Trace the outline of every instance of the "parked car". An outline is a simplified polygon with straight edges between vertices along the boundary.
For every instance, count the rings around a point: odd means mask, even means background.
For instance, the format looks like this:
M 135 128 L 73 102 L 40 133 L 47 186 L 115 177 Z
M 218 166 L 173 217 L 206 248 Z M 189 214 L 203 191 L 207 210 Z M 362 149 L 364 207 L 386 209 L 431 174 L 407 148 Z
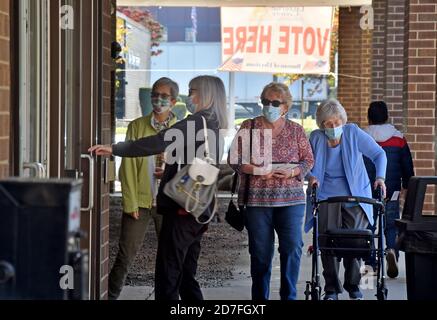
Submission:
M 295 119 L 297 120 L 302 118 L 302 106 L 300 101 L 297 101 L 293 102 L 292 106 L 289 110 L 288 115 L 287 114 L 288 119 Z M 320 102 L 318 101 L 313 101 L 309 102 L 306 102 L 307 107 L 304 110 L 304 118 L 306 118 L 311 117 L 315 119 L 317 108 L 320 104 Z
M 256 103 L 238 103 L 240 104 L 235 104 L 235 128 L 238 130 L 241 125 L 245 120 L 254 118 L 260 116 L 262 113 L 262 108 Z

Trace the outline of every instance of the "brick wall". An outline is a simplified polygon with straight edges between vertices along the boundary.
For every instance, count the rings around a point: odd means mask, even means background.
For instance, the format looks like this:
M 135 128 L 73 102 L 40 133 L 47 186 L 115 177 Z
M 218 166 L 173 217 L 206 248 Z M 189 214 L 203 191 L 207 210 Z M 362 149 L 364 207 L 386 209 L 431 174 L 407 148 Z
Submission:
M 356 123 L 364 127 L 367 123 L 367 107 L 370 102 L 371 92 L 371 47 L 372 33 L 367 30 L 362 30 L 359 23 L 361 16 L 359 7 L 353 7 L 349 8 L 340 8 L 339 19 L 339 46 L 338 91 L 338 98 L 348 113 L 349 122 Z
M 9 11 L 10 13 L 9 1 L 3 0 L 0 3 L 0 178 L 4 178 L 9 176 L 9 172 L 10 128 L 10 50 L 10 24 Z
M 114 70 L 111 57 L 111 44 L 115 37 L 115 11 L 116 5 L 115 0 L 103 0 L 103 57 L 103 111 L 101 115 L 102 119 L 102 144 L 108 144 L 112 143 L 112 125 L 111 116 L 113 99 L 111 99 L 111 89 L 113 85 L 111 71 Z M 107 299 L 109 264 L 109 197 L 110 185 L 101 180 L 101 197 L 102 201 L 101 208 L 101 250 L 100 254 L 101 260 L 101 274 L 100 295 L 102 299 Z
M 372 100 L 384 100 L 385 96 L 385 83 L 386 85 L 385 76 L 385 60 L 386 52 L 385 48 L 386 40 L 386 18 L 387 0 L 373 0 L 372 4 L 374 11 L 374 28 L 372 38 Z
M 436 81 L 437 69 L 436 65 L 437 53 L 437 5 L 435 0 L 408 0 L 405 9 L 405 27 L 404 70 L 404 112 L 406 116 L 404 120 L 407 128 L 407 136 L 413 155 L 417 176 L 436 176 L 436 170 L 435 164 L 436 158 Z M 435 213 L 434 205 L 436 198 L 434 188 L 430 188 L 427 193 L 424 209 L 431 213 Z
M 403 112 L 403 101 L 404 65 L 403 56 L 405 43 L 404 40 L 404 28 L 405 0 L 388 0 L 386 10 L 387 10 L 386 19 L 386 37 L 385 50 L 386 54 L 385 61 L 385 70 L 386 80 L 384 101 L 386 101 L 389 111 L 390 121 L 399 129 L 403 130 L 403 121 L 404 117 Z
M 375 19 L 375 28 L 373 32 L 372 47 L 372 100 L 384 100 L 387 104 L 389 111 L 389 121 L 399 129 L 403 130 L 403 121 L 404 117 L 403 110 L 403 97 L 404 71 L 403 73 L 404 61 L 403 57 L 404 51 L 404 28 L 405 0 L 374 0 L 373 4 Z

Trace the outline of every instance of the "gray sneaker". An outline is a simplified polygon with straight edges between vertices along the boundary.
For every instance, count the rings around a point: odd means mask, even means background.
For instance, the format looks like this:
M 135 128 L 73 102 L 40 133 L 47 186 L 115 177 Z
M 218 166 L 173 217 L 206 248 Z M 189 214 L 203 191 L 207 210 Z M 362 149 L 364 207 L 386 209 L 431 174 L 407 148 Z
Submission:
M 344 288 L 349 294 L 349 296 L 350 300 L 364 300 L 364 298 L 362 293 L 360 290 L 358 285 L 352 285 L 350 286 L 344 286 Z
M 386 255 L 387 263 L 387 273 L 388 277 L 392 278 L 396 278 L 398 276 L 399 272 L 397 262 L 396 254 L 394 249 L 387 249 Z

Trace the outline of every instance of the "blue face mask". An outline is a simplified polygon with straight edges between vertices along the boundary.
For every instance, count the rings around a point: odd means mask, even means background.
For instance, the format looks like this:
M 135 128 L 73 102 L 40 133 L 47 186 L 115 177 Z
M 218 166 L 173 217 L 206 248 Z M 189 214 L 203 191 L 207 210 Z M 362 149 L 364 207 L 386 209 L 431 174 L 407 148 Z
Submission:
M 271 123 L 273 123 L 280 119 L 281 115 L 281 108 L 279 107 L 274 107 L 270 105 L 271 106 L 264 106 L 263 109 L 263 114 L 267 121 L 268 121 Z
M 329 140 L 340 140 L 341 137 L 343 133 L 343 126 L 338 126 L 340 127 L 330 128 L 326 128 L 324 129 L 325 133 Z
M 193 112 L 194 114 L 197 108 L 197 105 L 193 103 L 192 98 L 193 97 L 188 97 L 186 100 L 186 107 L 189 112 L 193 114 Z

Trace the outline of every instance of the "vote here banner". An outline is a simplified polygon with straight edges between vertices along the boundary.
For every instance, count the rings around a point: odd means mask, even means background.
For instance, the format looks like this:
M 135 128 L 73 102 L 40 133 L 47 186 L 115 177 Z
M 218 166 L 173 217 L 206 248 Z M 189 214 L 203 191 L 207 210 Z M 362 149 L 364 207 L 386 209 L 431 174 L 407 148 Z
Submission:
M 330 57 L 333 11 L 333 7 L 289 7 L 285 8 L 275 7 L 222 7 L 221 12 L 222 59 L 221 71 L 277 73 L 314 74 L 325 74 L 330 72 Z

